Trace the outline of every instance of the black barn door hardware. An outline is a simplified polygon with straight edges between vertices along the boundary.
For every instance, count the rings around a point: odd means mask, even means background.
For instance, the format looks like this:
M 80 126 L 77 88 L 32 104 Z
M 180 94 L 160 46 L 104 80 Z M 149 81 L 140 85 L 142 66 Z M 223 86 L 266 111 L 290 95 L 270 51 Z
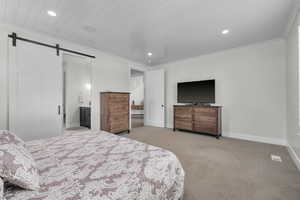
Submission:
M 59 57 L 60 51 L 68 52 L 70 53 L 79 55 L 84 56 L 91 58 L 96 58 L 95 56 L 87 54 L 72 50 L 64 48 L 61 48 L 59 44 L 53 45 L 48 44 L 40 42 L 33 40 L 28 39 L 17 36 L 17 34 L 15 33 L 13 33 L 7 36 L 10 38 L 12 38 L 12 44 L 15 48 L 17 44 L 17 40 L 19 40 L 35 44 L 51 48 L 56 49 L 56 53 Z
M 56 51 L 58 57 L 59 55 L 59 44 L 56 44 Z

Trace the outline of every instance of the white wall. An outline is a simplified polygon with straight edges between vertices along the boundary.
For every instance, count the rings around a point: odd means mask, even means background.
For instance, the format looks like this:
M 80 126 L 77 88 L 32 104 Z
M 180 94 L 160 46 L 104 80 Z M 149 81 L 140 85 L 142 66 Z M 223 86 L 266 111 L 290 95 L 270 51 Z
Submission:
M 80 108 L 81 106 L 85 107 L 89 107 L 89 103 L 91 100 L 91 88 L 87 87 L 87 83 L 90 87 L 91 83 L 91 69 L 90 62 L 91 64 L 90 58 L 85 58 L 76 56 L 64 55 L 63 58 L 64 67 L 65 75 L 65 101 L 66 123 L 66 128 L 80 127 Z
M 144 77 L 142 76 L 133 76 L 132 78 L 131 76 L 130 85 L 131 97 L 131 101 L 134 101 L 135 103 L 135 105 L 143 105 L 144 103 Z
M 176 104 L 177 88 L 177 82 L 204 80 L 207 79 L 216 79 L 216 103 L 223 106 L 223 134 L 231 136 L 280 144 L 285 144 L 286 124 L 286 48 L 284 39 L 278 39 L 248 46 L 233 49 L 180 61 L 157 66 L 166 69 L 166 81 L 167 127 L 173 127 L 173 105 Z
M 292 149 L 293 153 L 297 154 L 299 160 L 300 156 L 300 140 L 299 111 L 299 71 L 298 66 L 299 68 L 298 58 L 299 54 L 298 49 L 299 42 L 298 37 L 298 26 L 299 22 L 298 18 L 296 18 L 290 31 L 287 38 L 287 138 L 288 142 Z M 300 168 L 300 160 L 299 163 Z
M 9 65 L 7 63 L 7 50 L 8 46 L 7 43 L 8 39 L 7 35 L 14 31 L 21 36 L 36 40 L 54 44 L 59 43 L 63 47 L 91 54 L 96 56 L 92 63 L 92 130 L 100 130 L 100 103 L 99 99 L 101 91 L 129 91 L 129 85 L 130 69 L 133 66 L 140 68 L 145 68 L 142 64 L 138 63 L 93 49 L 62 40 L 45 35 L 36 33 L 13 26 L 0 24 L 0 29 L 0 74 L 1 78 L 0 83 L 0 119 L 0 129 L 7 129 L 7 84 L 7 69 Z

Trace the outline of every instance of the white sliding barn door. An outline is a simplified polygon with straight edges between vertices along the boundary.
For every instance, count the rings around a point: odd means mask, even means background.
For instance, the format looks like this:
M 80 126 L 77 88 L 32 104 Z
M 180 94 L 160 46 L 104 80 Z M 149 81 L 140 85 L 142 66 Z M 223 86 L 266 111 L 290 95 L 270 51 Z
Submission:
M 165 87 L 164 72 L 163 68 L 158 70 L 145 71 L 145 124 L 149 126 L 164 127 L 165 127 Z
M 9 58 L 10 62 L 9 67 L 10 80 L 9 111 L 9 129 L 14 132 L 20 137 L 25 140 L 30 140 L 44 138 L 61 135 L 62 133 L 62 79 L 63 75 L 62 68 L 62 56 L 57 56 L 55 49 L 50 48 L 17 40 L 16 48 L 12 46 L 11 41 L 9 44 Z

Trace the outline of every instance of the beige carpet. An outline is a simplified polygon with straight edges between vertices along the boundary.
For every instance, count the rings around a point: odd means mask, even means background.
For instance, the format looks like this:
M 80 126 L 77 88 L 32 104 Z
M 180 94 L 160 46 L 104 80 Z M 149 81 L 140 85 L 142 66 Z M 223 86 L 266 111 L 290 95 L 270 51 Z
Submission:
M 130 138 L 167 149 L 175 153 L 181 162 L 186 173 L 184 200 L 300 200 L 300 174 L 290 157 L 285 147 L 225 138 L 218 140 L 212 137 L 177 131 L 175 133 L 171 130 L 167 129 L 148 127 L 134 128 L 129 135 L 122 135 Z M 283 159 L 283 163 L 271 161 L 270 157 L 270 153 L 278 155 Z

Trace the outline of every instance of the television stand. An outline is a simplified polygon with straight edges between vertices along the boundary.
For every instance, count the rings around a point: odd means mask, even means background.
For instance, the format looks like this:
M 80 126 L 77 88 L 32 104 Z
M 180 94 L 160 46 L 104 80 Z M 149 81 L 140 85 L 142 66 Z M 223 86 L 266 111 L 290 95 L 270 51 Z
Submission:
M 193 132 L 200 133 L 208 134 L 214 136 L 218 139 L 222 134 L 222 130 L 221 115 L 222 107 L 220 106 L 216 106 L 194 105 L 174 105 L 174 131 L 179 130 L 184 130 Z

